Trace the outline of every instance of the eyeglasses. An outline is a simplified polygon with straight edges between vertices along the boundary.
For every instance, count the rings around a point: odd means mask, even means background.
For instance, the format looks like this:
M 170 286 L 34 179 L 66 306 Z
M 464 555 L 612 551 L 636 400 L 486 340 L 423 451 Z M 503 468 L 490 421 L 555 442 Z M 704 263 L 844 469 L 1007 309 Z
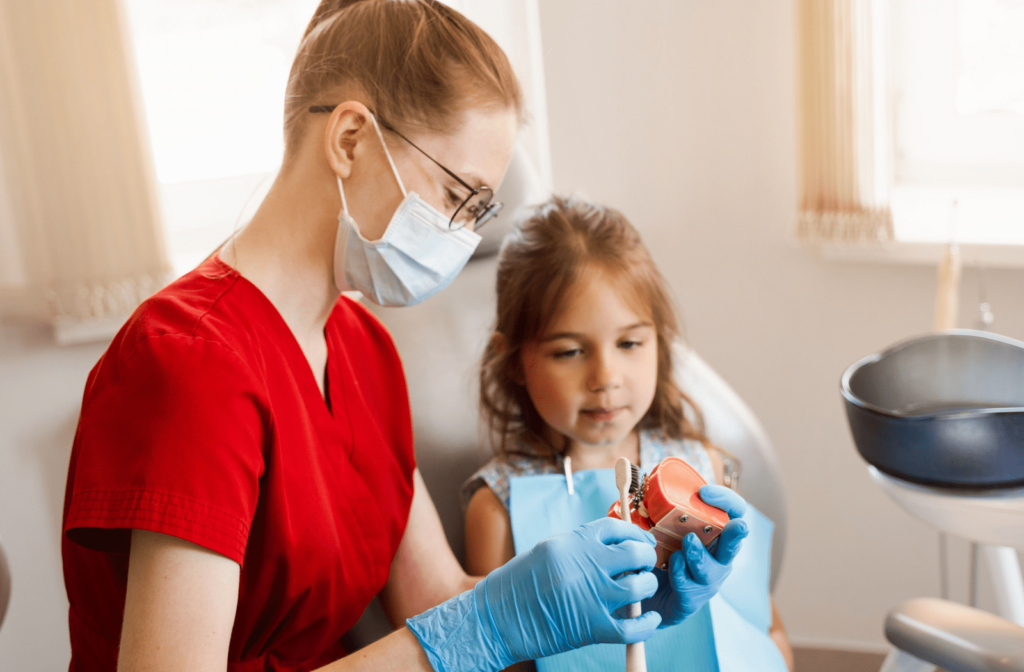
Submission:
M 378 116 L 377 121 L 384 128 L 396 135 L 422 154 L 468 191 L 470 195 L 464 199 L 456 209 L 449 223 L 449 230 L 457 230 L 462 228 L 471 221 L 474 223 L 474 231 L 478 231 L 488 221 L 497 215 L 503 206 L 501 202 L 493 200 L 493 190 L 485 185 L 475 189 L 395 129 Z M 317 105 L 309 108 L 310 113 L 331 113 L 337 105 Z

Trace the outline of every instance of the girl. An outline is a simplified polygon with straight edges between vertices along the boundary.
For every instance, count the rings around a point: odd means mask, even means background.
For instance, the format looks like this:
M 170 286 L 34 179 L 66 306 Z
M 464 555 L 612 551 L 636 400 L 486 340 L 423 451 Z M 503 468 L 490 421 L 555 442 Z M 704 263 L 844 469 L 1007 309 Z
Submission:
M 145 302 L 127 322 L 89 376 L 69 467 L 62 545 L 74 671 L 153 670 L 498 670 L 514 662 L 599 642 L 626 642 L 647 639 L 661 620 L 661 612 L 623 621 L 612 614 L 623 605 L 665 590 L 648 570 L 654 561 L 653 539 L 621 521 L 603 521 L 555 538 L 483 579 L 466 575 L 448 547 L 436 511 L 416 469 L 402 366 L 386 331 L 361 304 L 339 297 L 341 289 L 356 289 L 380 305 L 409 306 L 444 288 L 462 268 L 480 237 L 473 232 L 498 210 L 491 197 L 509 162 L 522 111 L 520 89 L 506 57 L 483 30 L 436 0 L 322 0 L 307 30 L 292 67 L 285 100 L 286 157 L 270 192 L 249 224 L 210 259 Z M 339 641 L 378 592 L 397 632 L 347 658 Z
M 462 489 L 466 513 L 466 560 L 468 572 L 485 573 L 508 562 L 521 547 L 516 534 L 545 536 L 533 528 L 559 512 L 526 512 L 527 521 L 514 521 L 511 491 L 515 480 L 565 490 L 564 479 L 523 479 L 528 476 L 608 469 L 623 455 L 646 471 L 667 456 L 681 456 L 710 483 L 735 484 L 738 467 L 736 460 L 706 440 L 697 408 L 673 381 L 672 343 L 679 338 L 679 329 L 663 280 L 633 227 L 618 212 L 576 198 L 554 198 L 533 210 L 502 247 L 497 274 L 497 318 L 494 333 L 484 355 L 480 379 L 482 412 L 496 441 L 497 457 L 476 473 Z M 773 604 L 770 635 L 790 670 L 793 666 L 792 652 Z M 598 497 L 596 515 L 601 515 L 616 496 Z M 542 490 L 533 492 L 546 502 L 554 501 Z M 723 560 L 721 542 L 717 559 Z

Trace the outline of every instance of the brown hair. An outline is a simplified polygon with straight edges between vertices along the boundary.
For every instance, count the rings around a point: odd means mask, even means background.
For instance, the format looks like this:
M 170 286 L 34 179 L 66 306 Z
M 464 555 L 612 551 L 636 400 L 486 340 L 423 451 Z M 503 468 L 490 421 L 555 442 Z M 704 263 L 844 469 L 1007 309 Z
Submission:
M 525 441 L 547 450 L 552 460 L 558 450 L 544 439 L 544 423 L 521 381 L 521 348 L 542 334 L 559 309 L 563 299 L 588 268 L 598 267 L 619 282 L 629 297 L 649 313 L 657 334 L 658 368 L 655 399 L 637 427 L 657 431 L 667 439 L 693 438 L 707 444 L 700 410 L 677 386 L 673 377 L 672 343 L 681 337 L 679 326 L 666 285 L 634 227 L 617 211 L 574 197 L 555 197 L 529 211 L 520 225 L 505 241 L 500 252 L 497 274 L 497 317 L 494 331 L 505 339 L 504 347 L 497 347 L 493 339 L 484 353 L 480 377 L 481 411 L 492 434 L 499 457 L 515 452 L 516 441 Z
M 456 117 L 469 106 L 511 107 L 522 120 L 522 96 L 519 84 L 506 55 L 487 33 L 460 13 L 435 0 L 322 0 L 307 28 L 291 68 L 285 102 L 285 141 L 288 154 L 296 150 L 305 128 L 309 106 L 345 102 L 332 97 L 345 92 L 352 97 L 359 96 L 368 107 L 394 127 L 412 126 L 432 131 L 448 131 Z

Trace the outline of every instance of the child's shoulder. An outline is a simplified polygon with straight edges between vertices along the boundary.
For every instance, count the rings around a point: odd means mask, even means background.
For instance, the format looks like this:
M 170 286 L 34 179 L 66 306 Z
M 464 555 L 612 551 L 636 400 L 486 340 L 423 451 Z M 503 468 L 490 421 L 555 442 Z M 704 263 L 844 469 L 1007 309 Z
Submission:
M 476 491 L 485 486 L 489 487 L 508 510 L 510 498 L 510 480 L 515 477 L 557 473 L 561 473 L 558 467 L 548 458 L 531 450 L 524 450 L 506 456 L 492 459 L 475 473 L 463 484 L 460 493 L 463 510 L 465 510 Z
M 648 470 L 667 457 L 681 457 L 701 475 L 707 483 L 713 484 L 717 483 L 714 467 L 707 448 L 697 439 L 676 439 L 665 437 L 655 432 L 645 430 L 640 433 L 641 466 Z

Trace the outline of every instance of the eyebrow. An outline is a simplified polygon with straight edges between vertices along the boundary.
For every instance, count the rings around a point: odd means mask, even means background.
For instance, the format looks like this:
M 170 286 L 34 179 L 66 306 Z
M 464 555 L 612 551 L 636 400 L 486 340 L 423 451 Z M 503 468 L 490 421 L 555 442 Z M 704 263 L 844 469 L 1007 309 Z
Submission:
M 478 175 L 474 173 L 464 173 L 462 176 L 465 181 L 474 189 L 479 189 L 487 185 L 485 181 Z M 461 187 L 464 185 L 458 185 Z
M 544 337 L 540 339 L 541 344 L 561 339 L 576 339 L 580 340 L 586 337 L 582 334 L 573 332 L 558 332 Z M 628 326 L 621 329 L 619 333 L 625 333 L 640 328 L 649 327 L 653 328 L 653 323 L 647 321 L 643 321 Z
M 455 180 L 448 178 L 444 186 L 447 189 L 452 189 L 458 194 L 468 194 L 475 190 L 477 190 L 486 185 L 481 181 L 474 179 L 467 180 L 466 183 L 469 187 Z

